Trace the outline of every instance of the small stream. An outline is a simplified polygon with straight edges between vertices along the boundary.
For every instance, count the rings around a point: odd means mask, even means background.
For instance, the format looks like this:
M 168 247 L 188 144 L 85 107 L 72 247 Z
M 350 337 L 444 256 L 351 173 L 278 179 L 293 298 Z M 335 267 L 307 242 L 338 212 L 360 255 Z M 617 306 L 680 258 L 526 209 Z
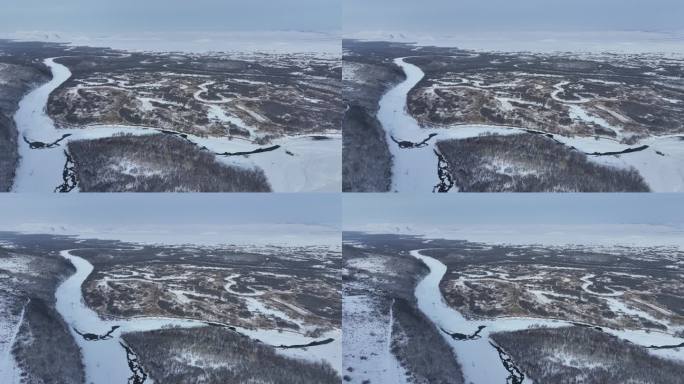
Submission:
M 588 156 L 613 156 L 630 153 L 639 152 L 649 148 L 649 145 L 644 145 L 637 147 L 628 147 L 624 149 L 616 151 L 609 151 L 601 152 L 597 151 L 591 152 L 585 152 L 573 146 L 569 145 L 565 142 L 561 140 L 555 138 L 554 134 L 549 133 L 542 131 L 527 129 L 525 129 L 525 132 L 538 135 L 542 135 L 552 140 L 558 144 L 566 146 L 570 149 L 580 152 Z M 663 155 L 659 153 L 659 155 Z

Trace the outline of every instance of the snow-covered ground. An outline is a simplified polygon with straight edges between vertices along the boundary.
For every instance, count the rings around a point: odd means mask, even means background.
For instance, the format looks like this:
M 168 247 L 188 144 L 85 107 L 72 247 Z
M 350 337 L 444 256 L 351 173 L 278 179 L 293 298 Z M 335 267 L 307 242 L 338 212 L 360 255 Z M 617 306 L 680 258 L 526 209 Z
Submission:
M 381 98 L 377 115 L 386 133 L 386 139 L 393 157 L 392 172 L 392 191 L 403 192 L 429 192 L 439 181 L 437 174 L 437 158 L 435 154 L 435 143 L 439 140 L 473 137 L 486 133 L 503 135 L 527 132 L 523 128 L 472 124 L 456 125 L 440 128 L 421 128 L 417 121 L 409 114 L 407 107 L 407 94 L 424 76 L 424 72 L 418 67 L 405 61 L 404 58 L 397 58 L 393 62 L 402 68 L 407 78 L 392 88 Z M 654 136 L 642 140 L 632 145 L 626 145 L 610 138 L 583 137 L 579 136 L 569 137 L 553 134 L 555 139 L 586 153 L 603 152 L 616 152 L 645 145 L 650 147 L 642 151 L 610 156 L 587 156 L 590 160 L 609 166 L 624 168 L 635 167 L 653 192 L 669 192 L 684 191 L 684 146 L 680 135 Z M 421 142 L 431 134 L 437 134 L 425 147 L 402 149 L 394 143 L 394 139 L 401 141 Z M 585 118 L 590 121 L 596 120 L 573 103 L 575 118 Z
M 72 46 L 105 47 L 129 51 L 202 53 L 220 52 L 285 54 L 298 53 L 311 53 L 339 58 L 341 53 L 339 32 L 270 31 L 176 31 L 127 34 L 125 33 L 92 35 L 71 33 L 60 31 L 21 31 L 0 34 L 0 38 L 12 39 L 20 41 L 40 41 L 60 43 L 67 43 Z
M 43 61 L 51 69 L 53 76 L 52 80 L 29 93 L 20 101 L 18 110 L 15 115 L 19 135 L 24 136 L 30 141 L 52 142 L 67 134 L 71 135 L 54 148 L 31 149 L 28 143 L 19 139 L 19 153 L 21 157 L 12 190 L 16 192 L 53 192 L 58 185 L 62 184 L 62 172 L 66 162 L 65 147 L 67 142 L 71 140 L 104 138 L 119 134 L 146 135 L 159 133 L 158 129 L 150 127 L 137 127 L 114 125 L 99 125 L 77 128 L 57 129 L 53 121 L 45 112 L 50 93 L 71 77 L 71 73 L 66 66 L 56 63 L 52 57 Z M 274 192 L 339 191 L 341 187 L 341 155 L 342 139 L 339 133 L 326 134 L 327 140 L 314 140 L 308 136 L 287 136 L 275 139 L 270 145 L 281 145 L 277 150 L 246 156 L 217 157 L 217 160 L 226 164 L 248 168 L 258 167 L 263 170 Z M 259 147 L 244 140 L 231 140 L 226 137 L 202 137 L 187 135 L 188 139 L 216 153 L 233 152 L 249 152 Z
M 126 383 L 131 374 L 127 365 L 126 352 L 120 345 L 122 332 L 148 331 L 170 327 L 194 327 L 205 326 L 206 323 L 195 320 L 158 318 L 102 319 L 92 310 L 86 306 L 82 296 L 81 286 L 93 269 L 92 265 L 84 259 L 71 254 L 69 250 L 60 251 L 60 255 L 70 261 L 77 271 L 61 284 L 56 291 L 56 309 L 70 327 L 72 335 L 82 350 L 87 381 L 97 383 Z M 276 351 L 288 356 L 315 361 L 326 360 L 340 372 L 341 368 L 340 331 L 332 331 L 322 336 L 336 338 L 334 343 L 303 349 L 276 349 Z M 306 344 L 319 339 L 310 338 L 299 333 L 276 330 L 247 329 L 236 327 L 237 331 L 249 337 L 274 346 L 283 345 Z M 108 333 L 113 326 L 120 326 L 112 334 L 112 339 L 92 341 L 86 340 L 75 331 L 100 335 Z
M 684 250 L 684 227 L 675 225 L 629 224 L 560 225 L 554 224 L 526 224 L 504 225 L 477 224 L 440 226 L 393 223 L 385 224 L 372 224 L 345 226 L 345 230 L 381 234 L 389 233 L 422 236 L 428 239 L 448 239 L 495 244 L 561 246 L 571 245 L 608 247 L 621 246 L 645 247 L 670 246 Z
M 352 378 L 352 382 L 361 382 L 355 379 L 356 374 L 362 375 L 364 380 L 368 380 L 372 383 L 389 383 L 398 384 L 407 383 L 407 373 L 391 351 L 393 315 L 390 305 L 389 322 L 386 317 L 378 314 L 377 304 L 373 303 L 373 298 L 368 296 L 345 296 L 343 298 L 343 330 L 344 334 L 343 347 L 345 358 L 351 361 L 346 366 L 353 367 L 354 371 L 345 373 Z M 361 355 L 366 359 L 360 359 Z

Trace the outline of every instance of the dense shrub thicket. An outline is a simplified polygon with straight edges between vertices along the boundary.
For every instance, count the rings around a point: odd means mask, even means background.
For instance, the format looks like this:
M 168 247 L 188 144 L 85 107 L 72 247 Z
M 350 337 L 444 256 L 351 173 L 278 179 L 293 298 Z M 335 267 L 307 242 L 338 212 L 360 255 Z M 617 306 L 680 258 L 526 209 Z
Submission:
M 262 170 L 258 169 L 249 169 L 225 165 L 218 162 L 212 153 L 202 150 L 193 144 L 175 136 L 159 134 L 147 136 L 118 136 L 94 140 L 73 141 L 69 143 L 69 151 L 74 159 L 80 190 L 88 192 L 171 192 L 179 191 L 200 192 L 270 192 L 270 186 Z
M 437 143 L 437 147 L 448 162 L 450 171 L 460 191 L 467 192 L 646 192 L 650 190 L 636 169 L 620 169 L 603 165 L 590 161 L 585 154 L 558 143 L 549 138 L 539 135 L 526 133 L 513 135 L 485 135 L 463 139 L 444 140 Z
M 385 192 L 390 189 L 391 179 L 391 155 L 385 139 L 384 130 L 377 119 L 369 115 L 365 108 L 358 106 L 352 106 L 345 114 L 343 122 L 343 192 Z
M 342 381 L 335 370 L 327 364 L 310 362 L 288 358 L 276 353 L 272 347 L 257 343 L 250 339 L 225 329 L 217 327 L 204 327 L 191 329 L 166 329 L 148 332 L 131 333 L 124 335 L 125 341 L 136 353 L 145 370 L 155 382 L 170 384 L 196 383 L 201 384 L 227 384 L 250 383 L 275 384 L 338 384 Z

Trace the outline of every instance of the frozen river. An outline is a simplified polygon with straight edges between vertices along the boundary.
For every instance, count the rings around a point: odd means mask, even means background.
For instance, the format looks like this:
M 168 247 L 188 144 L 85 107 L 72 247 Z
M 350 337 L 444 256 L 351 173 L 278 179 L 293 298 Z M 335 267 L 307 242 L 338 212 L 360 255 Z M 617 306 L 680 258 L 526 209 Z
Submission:
M 524 376 L 524 373 L 510 367 L 516 363 L 508 361 L 505 365 L 508 356 L 490 341 L 489 336 L 493 332 L 522 330 L 532 327 L 553 327 L 572 326 L 571 322 L 552 319 L 518 318 L 505 318 L 474 320 L 468 320 L 459 312 L 448 306 L 442 296 L 439 285 L 447 270 L 446 265 L 434 258 L 421 254 L 421 250 L 410 251 L 412 256 L 422 261 L 429 269 L 429 273 L 416 285 L 415 294 L 419 309 L 442 331 L 441 333 L 454 352 L 462 367 L 466 382 L 475 384 L 510 383 L 532 383 L 530 379 Z M 681 343 L 684 339 L 660 332 L 649 332 L 637 330 L 612 330 L 604 328 L 604 331 L 643 346 L 658 345 L 673 345 Z M 684 354 L 671 349 L 654 350 L 649 348 L 650 353 L 663 357 L 684 360 Z M 457 337 L 450 336 L 446 332 L 453 334 L 458 332 Z
M 429 192 L 441 182 L 438 176 L 438 158 L 434 144 L 439 140 L 455 139 L 473 137 L 486 133 L 494 133 L 502 135 L 525 133 L 525 129 L 517 127 L 467 124 L 436 128 L 432 127 L 421 127 L 408 111 L 407 104 L 408 93 L 423 79 L 424 73 L 418 66 L 408 63 L 402 58 L 393 60 L 404 72 L 407 78 L 389 90 L 380 100 L 377 116 L 383 127 L 392 157 L 392 191 L 403 192 Z M 590 160 L 606 165 L 624 168 L 633 167 L 637 169 L 653 192 L 665 192 L 684 191 L 684 136 L 653 136 L 631 145 L 626 145 L 608 138 L 582 137 L 569 137 L 553 134 L 553 139 L 586 153 L 620 152 L 628 149 L 647 145 L 648 149 L 615 156 L 587 156 Z
M 64 250 L 59 254 L 74 265 L 77 271 L 61 284 L 56 291 L 56 308 L 70 328 L 71 333 L 82 351 L 87 383 L 120 384 L 128 383 L 130 378 L 137 378 L 138 382 L 151 383 L 145 378 L 143 369 L 134 370 L 129 363 L 135 359 L 134 351 L 128 351 L 120 335 L 127 332 L 149 331 L 171 326 L 188 328 L 193 327 L 207 326 L 206 322 L 196 320 L 161 318 L 103 319 L 94 311 L 86 306 L 82 293 L 82 284 L 93 270 L 93 266 L 86 260 L 72 254 L 70 250 Z M 340 331 L 331 331 L 323 335 L 320 339 L 314 339 L 295 332 L 276 330 L 265 330 L 234 327 L 236 332 L 272 346 L 290 345 L 303 345 L 333 337 L 333 342 L 308 348 L 276 348 L 277 352 L 290 357 L 314 361 L 327 361 L 339 372 L 341 368 Z
M 12 190 L 16 192 L 54 192 L 64 181 L 63 171 L 67 162 L 66 144 L 72 140 L 107 138 L 117 134 L 146 135 L 161 133 L 159 128 L 115 125 L 98 125 L 75 128 L 57 128 L 47 113 L 47 105 L 50 94 L 72 76 L 67 67 L 50 58 L 43 61 L 52 71 L 52 79 L 29 93 L 20 101 L 18 109 L 14 117 L 20 137 L 19 144 L 20 160 Z M 274 192 L 324 191 L 339 191 L 341 183 L 341 134 L 322 135 L 326 140 L 320 140 L 308 135 L 283 137 L 272 140 L 271 146 L 278 146 L 277 150 L 245 156 L 217 156 L 217 160 L 229 165 L 252 168 L 257 167 L 263 170 Z M 183 134 L 186 139 L 217 154 L 253 151 L 261 147 L 245 140 L 230 140 L 226 137 L 203 137 Z

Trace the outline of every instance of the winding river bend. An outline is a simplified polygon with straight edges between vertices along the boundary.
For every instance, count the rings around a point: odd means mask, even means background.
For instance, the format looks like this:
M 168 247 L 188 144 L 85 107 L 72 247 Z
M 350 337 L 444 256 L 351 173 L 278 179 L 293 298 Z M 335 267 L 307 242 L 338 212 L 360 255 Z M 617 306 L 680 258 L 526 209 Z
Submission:
M 337 133 L 326 135 L 305 135 L 281 137 L 273 140 L 271 147 L 262 147 L 245 140 L 231 140 L 227 137 L 203 137 L 152 127 L 116 125 L 97 125 L 75 128 L 56 128 L 54 121 L 46 114 L 49 95 L 72 76 L 67 67 L 56 62 L 54 57 L 43 61 L 52 71 L 52 80 L 29 92 L 19 103 L 19 107 L 14 117 L 19 135 L 22 139 L 18 143 L 20 159 L 12 189 L 16 192 L 61 192 L 78 191 L 77 180 L 69 176 L 68 182 L 63 174 L 69 163 L 66 147 L 69 141 L 74 140 L 107 138 L 117 134 L 128 134 L 137 136 L 161 133 L 177 135 L 201 148 L 217 155 L 217 160 L 229 165 L 251 168 L 258 167 L 263 170 L 273 190 L 286 192 L 305 191 L 338 191 L 341 180 L 341 135 Z M 319 140 L 320 136 L 331 140 Z
M 486 133 L 503 135 L 518 134 L 532 131 L 518 127 L 491 125 L 468 124 L 443 127 L 423 127 L 408 113 L 407 102 L 408 93 L 422 80 L 425 74 L 418 66 L 406 62 L 404 58 L 396 58 L 393 62 L 405 72 L 406 79 L 387 91 L 380 100 L 377 116 L 383 127 L 392 158 L 392 191 L 403 192 L 438 192 L 457 191 L 457 187 L 438 187 L 444 185 L 442 158 L 438 158 L 439 154 L 435 145 L 438 140 L 469 138 Z M 541 131 L 535 131 L 531 133 L 545 134 L 557 142 L 587 154 L 589 159 L 598 163 L 623 168 L 633 167 L 637 169 L 653 192 L 665 192 L 684 191 L 684 135 L 653 136 L 629 146 L 609 138 L 597 137 L 568 137 Z
M 505 318 L 474 320 L 468 320 L 459 312 L 449 306 L 444 299 L 438 286 L 447 270 L 446 265 L 434 258 L 421 254 L 421 250 L 414 250 L 409 253 L 424 263 L 429 268 L 429 272 L 417 285 L 415 291 L 418 307 L 437 327 L 446 341 L 450 345 L 462 367 L 466 382 L 476 384 L 501 384 L 512 383 L 519 384 L 532 382 L 516 364 L 508 353 L 490 340 L 489 335 L 496 332 L 522 330 L 533 326 L 550 328 L 575 325 L 571 322 L 552 319 L 518 318 Z M 682 339 L 668 334 L 635 330 L 612 330 L 603 328 L 602 330 L 639 345 L 650 347 L 655 342 L 666 347 L 680 343 Z M 684 354 L 668 353 L 668 349 L 651 348 L 652 353 L 664 357 L 684 360 Z
M 77 271 L 59 286 L 56 292 L 56 308 L 70 328 L 71 333 L 82 351 L 87 382 L 100 384 L 149 383 L 146 373 L 138 361 L 137 355 L 125 343 L 121 337 L 122 333 L 156 330 L 171 326 L 190 328 L 218 324 L 189 319 L 178 319 L 162 318 L 102 319 L 91 309 L 87 307 L 82 295 L 82 285 L 93 270 L 93 266 L 88 261 L 71 253 L 74 250 L 64 250 L 59 254 L 73 264 Z M 339 331 L 332 331 L 322 335 L 323 339 L 314 339 L 292 331 L 250 329 L 220 325 L 256 340 L 275 347 L 278 352 L 290 357 L 314 361 L 328 361 L 339 373 L 341 370 L 341 355 Z

